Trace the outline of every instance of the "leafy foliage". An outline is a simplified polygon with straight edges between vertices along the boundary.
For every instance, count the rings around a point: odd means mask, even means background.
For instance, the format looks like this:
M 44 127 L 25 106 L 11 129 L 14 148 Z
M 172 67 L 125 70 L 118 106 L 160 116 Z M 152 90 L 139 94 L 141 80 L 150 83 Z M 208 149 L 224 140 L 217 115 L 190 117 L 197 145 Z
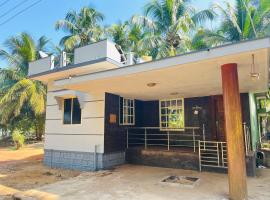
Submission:
M 22 147 L 23 147 L 25 141 L 25 137 L 20 131 L 16 130 L 14 130 L 12 134 L 12 137 L 15 147 L 17 150 L 21 148 Z
M 235 0 L 236 5 L 234 7 L 230 2 L 226 1 L 222 4 L 217 3 L 213 4 L 213 9 L 220 13 L 222 23 L 214 35 L 219 35 L 220 42 L 231 42 L 257 38 L 262 37 L 269 35 L 270 31 L 270 0 L 259 0 L 261 1 L 253 0 Z M 206 38 L 210 35 L 206 34 Z
M 133 16 L 133 22 L 138 24 L 143 25 L 146 30 L 153 33 L 150 39 L 151 49 L 156 51 L 152 51 L 152 56 L 158 58 L 162 57 L 173 56 L 177 54 L 182 52 L 189 51 L 191 33 L 196 27 L 201 25 L 207 20 L 213 20 L 215 17 L 215 13 L 210 9 L 197 12 L 189 3 L 189 1 L 185 0 L 153 0 L 145 5 L 144 10 L 144 16 Z
M 65 49 L 70 50 L 74 49 L 76 47 L 83 46 L 88 44 L 91 42 L 95 42 L 101 39 L 102 38 L 103 30 L 99 23 L 103 21 L 104 17 L 105 16 L 93 8 L 89 7 L 83 7 L 78 14 L 75 10 L 73 10 L 67 13 L 64 19 L 57 21 L 55 26 L 56 30 L 60 30 L 60 29 L 68 34 L 68 35 L 62 38 L 60 42 L 61 45 L 65 47 Z
M 8 39 L 5 43 L 7 51 L 3 50 L 0 50 L 0 57 L 8 62 L 10 66 L 7 68 L 0 70 L 0 108 L 1 106 L 0 115 L 0 120 L 1 124 L 7 124 L 15 126 L 17 125 L 12 121 L 18 119 L 18 117 L 25 118 L 21 116 L 30 116 L 28 113 L 32 112 L 31 116 L 31 120 L 36 123 L 40 118 L 44 118 L 46 101 L 46 88 L 41 82 L 33 80 L 27 78 L 28 68 L 28 63 L 35 60 L 39 58 L 39 51 L 41 50 L 46 51 L 45 47 L 48 41 L 45 37 L 40 37 L 36 43 L 28 33 L 22 33 L 18 36 L 12 37 Z M 36 134 L 38 135 L 38 139 L 41 139 L 41 135 L 43 130 L 44 123 L 43 121 L 43 125 L 36 129 Z M 9 127 L 12 129 L 15 127 Z

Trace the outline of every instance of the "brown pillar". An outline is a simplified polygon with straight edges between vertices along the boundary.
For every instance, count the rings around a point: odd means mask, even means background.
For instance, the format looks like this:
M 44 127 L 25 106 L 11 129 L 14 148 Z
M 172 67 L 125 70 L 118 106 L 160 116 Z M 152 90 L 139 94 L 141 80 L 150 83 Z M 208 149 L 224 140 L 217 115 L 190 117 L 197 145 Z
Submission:
M 223 94 L 224 104 L 225 122 L 226 136 L 227 145 L 228 165 L 229 191 L 231 200 L 246 200 L 247 198 L 246 170 L 245 158 L 244 141 L 243 135 L 242 118 L 240 97 L 239 88 L 237 67 L 237 63 L 230 63 L 221 66 Z

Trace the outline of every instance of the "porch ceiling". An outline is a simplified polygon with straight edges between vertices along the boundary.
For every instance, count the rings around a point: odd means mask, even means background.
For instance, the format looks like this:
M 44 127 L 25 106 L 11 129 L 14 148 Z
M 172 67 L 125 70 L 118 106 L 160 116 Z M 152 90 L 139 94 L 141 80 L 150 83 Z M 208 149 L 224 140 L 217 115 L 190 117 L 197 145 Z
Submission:
M 107 92 L 121 95 L 127 97 L 147 100 L 182 97 L 192 97 L 213 95 L 222 94 L 221 75 L 221 65 L 227 63 L 238 63 L 239 85 L 241 92 L 259 92 L 266 91 L 268 87 L 269 59 L 269 38 L 267 38 L 267 47 L 261 48 L 255 47 L 253 43 L 238 44 L 238 46 L 232 45 L 210 50 L 162 60 L 118 69 L 75 77 L 69 80 L 67 79 L 59 80 L 54 82 L 55 86 L 91 93 L 101 92 Z M 252 80 L 250 76 L 252 59 L 252 54 L 255 55 L 256 72 L 260 72 L 260 78 L 257 80 Z M 148 87 L 147 83 L 157 83 L 156 87 Z M 175 96 L 170 93 L 177 93 Z

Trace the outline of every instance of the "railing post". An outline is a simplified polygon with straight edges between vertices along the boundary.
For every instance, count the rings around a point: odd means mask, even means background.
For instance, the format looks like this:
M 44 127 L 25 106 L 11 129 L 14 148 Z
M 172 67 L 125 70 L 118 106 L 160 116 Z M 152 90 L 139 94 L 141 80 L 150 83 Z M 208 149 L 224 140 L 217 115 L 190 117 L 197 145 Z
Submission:
M 127 142 L 126 140 L 127 143 L 126 145 L 128 150 L 129 146 L 129 132 L 127 128 Z
M 167 131 L 167 141 L 168 139 L 167 143 L 168 151 L 170 150 L 170 138 L 169 131 Z
M 196 151 L 196 144 L 195 141 L 196 143 L 195 138 L 195 131 L 193 127 L 193 148 L 195 153 Z
M 221 143 L 221 149 L 222 161 L 222 165 L 224 168 L 224 156 L 223 147 L 223 143 Z
M 205 124 L 203 124 L 203 139 L 205 142 Z
M 217 142 L 217 157 L 218 161 L 217 159 L 218 165 L 219 166 L 220 166 L 220 162 L 219 149 L 219 142 Z
M 201 173 L 201 151 L 200 144 L 200 140 L 198 141 L 199 153 L 199 170 Z M 204 142 L 205 144 L 205 141 Z
M 147 129 L 145 127 L 145 149 L 147 149 Z
M 203 124 L 203 136 L 204 146 L 204 150 L 205 148 L 205 138 L 206 140 L 205 135 L 205 124 Z

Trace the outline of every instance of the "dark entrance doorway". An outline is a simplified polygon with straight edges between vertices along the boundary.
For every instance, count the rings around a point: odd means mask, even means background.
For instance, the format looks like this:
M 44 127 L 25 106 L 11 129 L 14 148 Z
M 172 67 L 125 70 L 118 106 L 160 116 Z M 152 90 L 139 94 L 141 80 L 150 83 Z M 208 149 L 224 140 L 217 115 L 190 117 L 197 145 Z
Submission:
M 220 141 L 224 141 L 225 143 L 226 139 L 225 125 L 224 110 L 223 99 L 222 95 L 211 96 L 212 114 L 212 140 Z

